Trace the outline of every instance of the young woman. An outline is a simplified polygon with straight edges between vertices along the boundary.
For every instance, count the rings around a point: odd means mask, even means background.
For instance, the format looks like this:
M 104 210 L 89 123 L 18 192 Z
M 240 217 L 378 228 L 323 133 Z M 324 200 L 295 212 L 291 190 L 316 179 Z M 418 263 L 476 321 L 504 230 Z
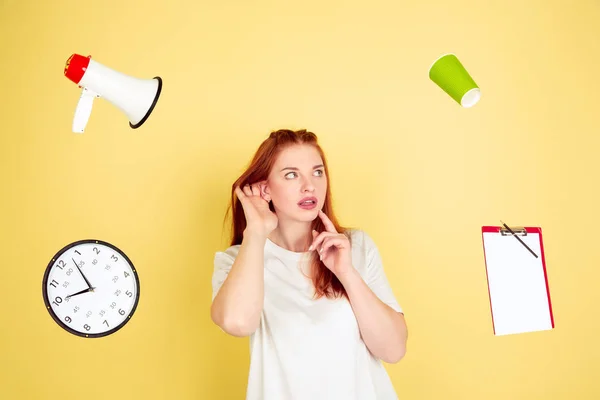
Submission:
M 259 148 L 246 172 L 233 184 L 230 209 L 232 213 L 232 245 L 223 252 L 217 252 L 214 259 L 212 319 L 224 332 L 237 337 L 250 336 L 251 357 L 246 400 L 391 400 L 398 398 L 382 362 L 397 363 L 406 352 L 407 329 L 403 313 L 386 278 L 378 250 L 374 242 L 363 230 L 342 228 L 338 223 L 333 212 L 328 169 L 324 154 L 313 132 L 280 130 L 271 133 Z M 365 196 L 358 186 L 356 196 Z

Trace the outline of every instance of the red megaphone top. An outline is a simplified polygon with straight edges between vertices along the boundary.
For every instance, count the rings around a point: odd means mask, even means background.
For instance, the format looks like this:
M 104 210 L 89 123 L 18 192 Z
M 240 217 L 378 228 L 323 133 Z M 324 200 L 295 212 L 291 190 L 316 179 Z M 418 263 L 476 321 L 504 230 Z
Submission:
M 78 84 L 82 78 L 86 71 L 90 61 L 91 56 L 85 57 L 81 55 L 77 54 L 72 54 L 66 62 L 64 70 L 64 75 L 69 79 L 75 83 Z

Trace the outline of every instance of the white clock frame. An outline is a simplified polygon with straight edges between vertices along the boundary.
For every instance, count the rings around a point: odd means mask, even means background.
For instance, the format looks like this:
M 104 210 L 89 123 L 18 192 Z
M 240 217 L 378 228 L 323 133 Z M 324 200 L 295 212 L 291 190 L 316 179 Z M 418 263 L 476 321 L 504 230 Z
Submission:
M 94 239 L 85 239 L 68 244 L 56 253 L 47 266 L 43 277 L 42 290 L 44 302 L 47 310 L 58 325 L 72 334 L 87 338 L 97 338 L 107 336 L 116 332 L 128 323 L 138 306 L 140 293 L 140 284 L 137 272 L 133 264 L 126 254 L 111 243 Z

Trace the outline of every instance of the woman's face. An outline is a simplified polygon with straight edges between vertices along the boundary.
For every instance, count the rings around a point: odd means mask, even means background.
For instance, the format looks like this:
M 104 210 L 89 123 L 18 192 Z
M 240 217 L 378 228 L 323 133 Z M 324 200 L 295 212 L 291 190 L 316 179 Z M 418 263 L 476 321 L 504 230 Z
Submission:
M 315 147 L 311 145 L 300 144 L 288 146 L 280 152 L 270 173 L 267 181 L 265 190 L 273 204 L 279 219 L 287 219 L 306 222 L 312 221 L 318 217 L 318 211 L 322 209 L 325 200 L 327 188 L 327 180 L 323 163 L 319 153 Z

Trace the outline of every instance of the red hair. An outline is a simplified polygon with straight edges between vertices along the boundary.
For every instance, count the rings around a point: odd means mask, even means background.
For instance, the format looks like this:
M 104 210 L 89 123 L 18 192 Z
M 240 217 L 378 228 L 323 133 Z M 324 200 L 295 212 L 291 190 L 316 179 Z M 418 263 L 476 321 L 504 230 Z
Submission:
M 348 229 L 341 226 L 338 222 L 332 206 L 331 183 L 326 159 L 323 151 L 319 145 L 315 134 L 304 129 L 295 131 L 284 129 L 271 132 L 270 137 L 262 142 L 244 173 L 232 184 L 231 193 L 231 200 L 226 213 L 225 220 L 231 211 L 233 216 L 231 223 L 231 235 L 230 246 L 241 244 L 246 223 L 245 215 L 241 203 L 235 194 L 235 188 L 266 180 L 272 168 L 279 153 L 288 146 L 298 144 L 308 144 L 314 146 L 321 156 L 328 181 L 325 200 L 322 210 L 332 222 L 338 232 L 343 233 L 350 239 Z M 313 284 L 315 288 L 315 298 L 320 298 L 324 296 L 331 298 L 348 297 L 344 287 L 334 274 L 322 263 L 317 254 L 314 250 L 310 256 L 311 268 L 313 272 Z M 326 230 L 322 221 L 318 216 L 313 222 L 311 228 L 319 232 Z M 272 202 L 269 202 L 269 208 L 275 212 Z

